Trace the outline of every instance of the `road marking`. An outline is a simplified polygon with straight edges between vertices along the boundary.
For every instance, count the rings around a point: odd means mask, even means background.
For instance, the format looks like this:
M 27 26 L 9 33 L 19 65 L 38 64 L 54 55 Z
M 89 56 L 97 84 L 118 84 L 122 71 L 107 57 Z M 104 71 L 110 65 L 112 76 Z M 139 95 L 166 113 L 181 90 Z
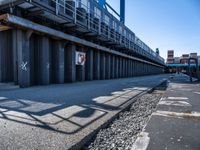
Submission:
M 192 92 L 195 94 L 199 94 L 200 96 L 200 92 Z
M 141 132 L 140 134 L 133 145 L 131 149 L 132 150 L 146 150 L 149 144 L 150 140 L 149 133 L 145 132 Z
M 8 98 L 5 97 L 0 97 L 0 100 L 4 100 Z
M 186 97 L 169 97 L 166 99 L 173 100 L 188 100 L 188 98 Z
M 198 112 L 191 112 L 187 113 L 181 112 L 177 112 L 163 111 L 157 111 L 152 114 L 154 115 L 160 116 L 171 117 L 186 118 L 192 119 L 196 119 L 200 120 L 200 113 Z
M 160 100 L 159 105 L 166 105 L 171 106 L 169 105 L 178 106 L 193 106 L 189 103 L 184 101 L 161 101 Z

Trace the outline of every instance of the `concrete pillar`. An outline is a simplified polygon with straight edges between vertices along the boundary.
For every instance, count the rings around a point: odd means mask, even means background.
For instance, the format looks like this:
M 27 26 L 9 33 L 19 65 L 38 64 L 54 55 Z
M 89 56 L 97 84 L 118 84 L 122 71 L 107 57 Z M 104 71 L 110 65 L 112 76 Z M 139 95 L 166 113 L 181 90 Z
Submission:
M 113 78 L 119 78 L 119 57 L 117 56 L 115 56 L 115 77 Z
M 114 79 L 115 77 L 115 63 L 116 63 L 115 59 L 116 59 L 115 55 L 111 55 L 111 78 Z
M 86 80 L 90 81 L 93 80 L 93 66 L 94 62 L 93 59 L 94 55 L 94 51 L 92 49 L 88 49 L 86 55 Z
M 0 55 L 1 59 L 0 57 L 1 64 L 0 71 L 0 82 L 13 82 L 13 61 L 12 54 L 13 56 L 12 45 L 12 32 L 11 30 L 7 30 L 5 31 L 1 31 L 0 34 L 0 45 L 1 57 Z
M 128 77 L 131 77 L 131 73 L 132 69 L 131 64 L 131 59 L 129 59 L 128 62 Z
M 102 52 L 100 58 L 100 64 L 101 62 L 100 67 L 100 78 L 101 80 L 105 80 L 105 77 L 106 73 L 105 75 L 106 64 L 106 60 L 105 53 Z
M 2 48 L 3 44 L 0 44 L 0 82 L 2 82 L 2 67 L 3 69 L 2 62 L 3 50 L 3 46 Z M 2 32 L 0 32 L 0 41 L 2 41 Z
M 76 80 L 79 81 L 85 81 L 85 64 L 83 65 L 76 65 Z M 82 47 L 80 47 L 79 50 L 80 52 L 84 52 L 84 48 Z
M 106 69 L 106 73 L 105 71 L 106 77 L 106 79 L 110 79 L 111 77 L 111 55 L 110 54 L 106 54 L 106 67 L 105 65 Z
M 19 63 L 18 67 L 18 82 L 20 87 L 29 87 L 31 84 L 31 76 L 30 72 L 31 72 L 30 68 L 31 64 L 30 65 L 31 61 L 30 42 L 31 31 L 26 32 L 19 30 L 17 30 L 17 41 L 18 63 Z
M 122 58 L 120 56 L 119 58 L 119 78 L 122 78 L 122 66 L 123 66 L 122 62 Z
M 135 61 L 131 60 L 131 67 L 132 71 L 131 72 L 131 76 L 134 77 L 134 62 Z
M 50 47 L 49 38 L 44 36 L 42 36 L 40 42 L 40 65 L 39 63 L 40 67 L 40 81 L 39 83 L 43 85 L 47 85 L 50 84 L 50 70 L 51 66 L 50 57 Z
M 12 32 L 12 43 L 13 57 L 13 76 L 14 84 L 17 85 L 18 83 L 18 59 L 17 44 L 18 44 L 17 39 L 18 41 L 17 36 L 17 30 L 13 29 Z
M 55 83 L 63 84 L 64 82 L 64 77 L 65 79 L 64 72 L 64 67 L 65 69 L 64 62 L 64 58 L 65 54 L 64 56 L 65 50 L 65 43 L 64 43 L 61 41 L 56 41 L 55 44 L 53 51 L 54 56 L 53 57 L 54 61 L 55 59 L 53 66 L 54 64 L 54 71 L 53 71 L 55 78 Z
M 65 49 L 65 81 L 68 82 L 75 82 L 76 80 L 76 67 L 75 60 L 76 46 L 73 44 L 68 44 Z
M 125 58 L 122 58 L 122 78 L 125 78 L 125 68 L 126 70 L 125 65 Z
M 94 69 L 93 67 L 94 73 L 94 78 L 95 80 L 99 80 L 100 78 L 100 51 L 94 51 L 94 61 L 93 59 L 94 63 L 94 67 L 93 65 Z

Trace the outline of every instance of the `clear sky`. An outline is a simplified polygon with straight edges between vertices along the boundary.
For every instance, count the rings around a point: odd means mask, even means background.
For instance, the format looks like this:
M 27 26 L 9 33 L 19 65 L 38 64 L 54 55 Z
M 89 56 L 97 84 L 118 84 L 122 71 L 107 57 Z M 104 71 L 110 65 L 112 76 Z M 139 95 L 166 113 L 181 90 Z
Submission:
M 179 56 L 184 53 L 197 52 L 200 56 L 200 0 L 126 0 L 126 19 L 125 24 L 144 42 L 148 45 L 154 50 L 158 47 L 160 50 L 160 55 L 166 59 L 167 54 L 167 50 L 175 50 L 175 56 Z M 120 0 L 107 0 L 108 3 L 119 12 L 120 4 L 119 6 Z

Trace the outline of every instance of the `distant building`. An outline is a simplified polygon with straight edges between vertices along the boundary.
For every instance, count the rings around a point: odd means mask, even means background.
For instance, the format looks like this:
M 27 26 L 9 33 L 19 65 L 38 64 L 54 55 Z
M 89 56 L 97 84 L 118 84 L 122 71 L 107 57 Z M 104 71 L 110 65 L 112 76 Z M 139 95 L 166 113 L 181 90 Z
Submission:
M 198 60 L 198 66 L 200 66 L 200 56 L 197 55 L 197 53 L 183 54 L 181 55 L 183 56 L 178 57 L 174 57 L 174 50 L 168 50 L 167 55 L 167 60 L 166 64 L 168 67 L 171 73 L 172 72 L 188 72 L 189 60 L 190 58 L 193 58 Z M 195 68 L 196 66 L 196 61 L 192 59 L 190 61 L 190 63 L 192 68 Z
M 168 50 L 167 57 L 167 64 L 173 64 L 174 62 L 174 50 Z

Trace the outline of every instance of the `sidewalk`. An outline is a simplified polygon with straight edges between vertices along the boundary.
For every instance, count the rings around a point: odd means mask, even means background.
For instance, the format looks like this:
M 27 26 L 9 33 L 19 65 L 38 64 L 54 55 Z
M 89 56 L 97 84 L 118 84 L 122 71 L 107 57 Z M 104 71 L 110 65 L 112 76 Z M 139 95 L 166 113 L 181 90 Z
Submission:
M 157 110 L 152 116 L 144 131 L 139 137 L 133 147 L 137 146 L 138 150 L 145 150 L 143 149 L 152 150 L 200 150 L 200 83 L 189 83 L 189 77 L 184 75 L 175 75 L 173 79 L 170 80 L 169 86 L 163 98 L 159 103 Z
M 0 90 L 0 150 L 8 149 L 13 150 L 17 149 L 24 150 L 34 149 L 51 150 L 65 150 L 71 148 L 80 148 L 88 138 L 92 134 L 105 123 L 127 106 L 134 101 L 133 98 L 139 94 L 143 93 L 159 84 L 169 76 L 167 75 L 158 75 L 154 76 L 149 76 L 123 79 L 95 81 L 70 84 L 35 87 L 24 89 L 9 89 Z

